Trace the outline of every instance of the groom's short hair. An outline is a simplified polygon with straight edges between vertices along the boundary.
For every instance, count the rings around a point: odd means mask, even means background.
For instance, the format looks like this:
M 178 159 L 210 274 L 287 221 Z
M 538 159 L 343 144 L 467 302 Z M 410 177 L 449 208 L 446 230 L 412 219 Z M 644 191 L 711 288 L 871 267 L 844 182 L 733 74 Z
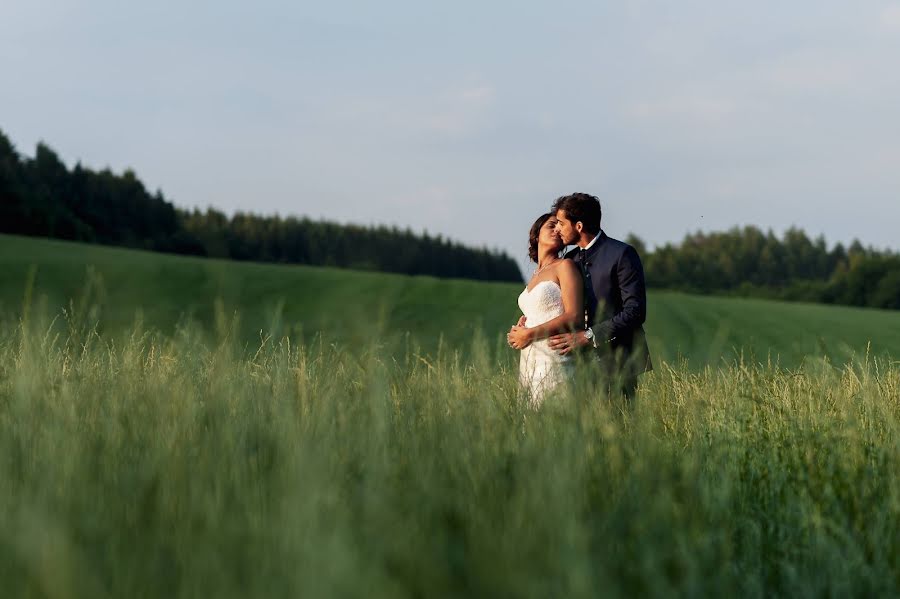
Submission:
M 564 210 L 568 219 L 574 222 L 582 222 L 584 228 L 587 233 L 596 234 L 600 232 L 602 215 L 602 209 L 598 198 L 586 193 L 575 193 L 560 197 L 554 202 L 551 212 L 554 214 L 560 210 Z

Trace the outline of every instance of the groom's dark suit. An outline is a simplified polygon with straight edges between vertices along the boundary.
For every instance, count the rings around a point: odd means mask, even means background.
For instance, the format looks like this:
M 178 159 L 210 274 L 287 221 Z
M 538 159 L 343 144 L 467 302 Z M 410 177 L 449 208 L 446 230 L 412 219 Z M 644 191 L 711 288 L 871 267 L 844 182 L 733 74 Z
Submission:
M 594 353 L 606 376 L 620 379 L 625 396 L 633 396 L 639 374 L 651 370 L 652 365 L 643 327 L 647 311 L 646 289 L 643 269 L 640 258 L 633 247 L 623 242 L 610 238 L 603 231 L 588 250 L 577 249 L 567 253 L 566 257 L 574 260 L 583 273 L 586 323 L 594 332 L 598 349 L 588 345 L 585 351 Z

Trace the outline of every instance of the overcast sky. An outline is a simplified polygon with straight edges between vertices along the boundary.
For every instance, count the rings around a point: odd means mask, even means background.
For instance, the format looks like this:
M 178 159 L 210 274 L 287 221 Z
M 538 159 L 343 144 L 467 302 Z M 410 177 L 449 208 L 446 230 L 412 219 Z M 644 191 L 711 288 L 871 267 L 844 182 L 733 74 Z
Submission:
M 794 224 L 834 242 L 859 238 L 878 247 L 900 248 L 900 2 L 857 0 L 618 2 L 310 2 L 155 2 L 4 0 L 0 5 L 0 129 L 28 156 L 43 139 L 71 166 L 77 160 L 90 167 L 133 168 L 151 190 L 159 189 L 177 205 L 321 217 L 345 222 L 398 224 L 508 251 L 524 265 L 527 227 L 557 196 L 574 191 L 594 192 L 604 204 L 604 227 L 613 237 L 635 232 L 652 245 L 680 239 L 686 232 L 752 224 L 780 232 Z

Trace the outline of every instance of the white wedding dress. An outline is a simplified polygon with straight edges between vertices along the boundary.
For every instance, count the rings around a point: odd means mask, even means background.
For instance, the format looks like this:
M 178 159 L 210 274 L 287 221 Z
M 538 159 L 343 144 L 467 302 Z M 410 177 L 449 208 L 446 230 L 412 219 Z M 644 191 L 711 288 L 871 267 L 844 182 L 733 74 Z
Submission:
M 547 338 L 532 343 L 521 352 L 520 361 L 519 380 L 529 403 L 537 408 L 551 391 L 571 378 L 574 366 L 570 356 L 561 356 L 549 348 Z M 530 291 L 527 287 L 518 297 L 518 304 L 526 318 L 526 327 L 531 328 L 547 322 L 561 315 L 564 311 L 561 288 L 557 282 L 548 280 L 539 282 Z

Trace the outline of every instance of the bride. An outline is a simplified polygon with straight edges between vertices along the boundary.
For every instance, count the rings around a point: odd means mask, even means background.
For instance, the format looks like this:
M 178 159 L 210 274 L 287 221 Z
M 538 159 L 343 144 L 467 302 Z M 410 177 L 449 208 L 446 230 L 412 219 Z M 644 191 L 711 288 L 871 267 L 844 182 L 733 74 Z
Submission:
M 562 356 L 549 348 L 547 338 L 553 335 L 574 330 L 584 325 L 583 292 L 583 283 L 580 271 L 573 261 L 558 257 L 565 244 L 556 231 L 556 218 L 551 214 L 543 214 L 532 225 L 529 236 L 529 258 L 537 264 L 537 269 L 518 299 L 518 304 L 523 313 L 518 324 L 510 329 L 508 340 L 510 346 L 521 351 L 519 379 L 530 404 L 536 407 L 541 404 L 549 392 L 572 377 L 572 356 Z

